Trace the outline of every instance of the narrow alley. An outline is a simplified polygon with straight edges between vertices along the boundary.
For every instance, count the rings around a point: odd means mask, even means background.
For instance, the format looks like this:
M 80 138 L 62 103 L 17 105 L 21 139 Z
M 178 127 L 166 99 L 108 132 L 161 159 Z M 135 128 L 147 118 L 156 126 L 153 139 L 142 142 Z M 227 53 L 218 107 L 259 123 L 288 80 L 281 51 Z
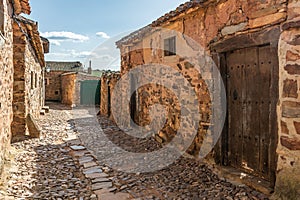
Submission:
M 89 120 L 95 108 L 82 107 L 72 110 L 60 104 L 50 103 L 50 112 L 40 118 L 38 123 L 43 130 L 40 139 L 27 140 L 22 142 L 13 144 L 11 155 L 12 161 L 5 167 L 9 171 L 6 191 L 3 187 L 0 195 L 5 195 L 4 199 L 99 199 L 103 200 L 120 199 L 268 199 L 266 196 L 243 185 L 232 184 L 214 174 L 210 168 L 205 164 L 190 158 L 186 157 L 180 159 L 165 169 L 156 172 L 131 174 L 118 171 L 108 167 L 103 161 L 107 158 L 103 157 L 97 160 L 95 154 L 100 152 L 92 152 L 87 149 L 79 138 L 91 131 L 93 120 Z M 150 138 L 141 142 L 136 139 L 131 139 L 125 134 L 121 134 L 119 129 L 107 118 L 98 116 L 99 124 L 109 139 L 113 142 L 129 150 L 137 152 L 158 148 L 160 144 Z M 103 152 L 112 151 L 104 146 L 99 147 Z M 98 140 L 89 145 L 101 145 L 101 141 Z M 125 160 L 127 158 L 119 158 Z

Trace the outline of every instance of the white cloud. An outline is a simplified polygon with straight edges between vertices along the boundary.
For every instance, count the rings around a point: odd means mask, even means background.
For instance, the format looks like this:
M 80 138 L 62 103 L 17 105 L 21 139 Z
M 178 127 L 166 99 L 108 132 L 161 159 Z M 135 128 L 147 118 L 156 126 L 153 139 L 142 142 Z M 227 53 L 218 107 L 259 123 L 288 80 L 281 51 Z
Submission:
M 50 42 L 50 44 L 52 44 L 56 46 L 61 46 L 61 42 L 60 42 L 56 40 L 49 40 Z
M 41 33 L 41 37 L 42 36 L 48 39 L 49 39 L 50 43 L 54 44 L 52 45 L 60 46 L 61 44 L 61 42 L 66 41 L 79 42 L 83 42 L 89 40 L 89 37 L 82 35 L 71 32 L 62 31 L 60 32 L 53 31 L 55 32 L 49 32 Z
M 99 37 L 101 37 L 105 39 L 109 39 L 110 37 L 107 33 L 103 32 L 99 32 L 95 34 Z
M 59 52 L 55 52 L 47 54 L 46 53 L 46 58 L 49 60 L 79 60 L 88 58 L 91 54 L 91 52 L 87 51 L 79 51 L 79 52 L 75 50 L 67 50 L 65 51 Z

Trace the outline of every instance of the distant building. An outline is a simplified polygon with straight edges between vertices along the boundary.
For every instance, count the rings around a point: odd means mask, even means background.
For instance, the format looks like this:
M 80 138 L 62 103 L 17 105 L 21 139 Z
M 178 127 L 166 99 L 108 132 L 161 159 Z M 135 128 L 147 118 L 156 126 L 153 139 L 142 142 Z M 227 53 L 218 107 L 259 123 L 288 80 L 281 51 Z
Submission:
M 100 77 L 92 75 L 92 71 L 90 66 L 89 74 L 84 71 L 83 64 L 79 62 L 62 62 L 48 61 L 46 63 L 45 86 L 45 97 L 46 101 L 57 101 L 72 107 L 85 104 L 85 105 L 90 104 L 99 104 L 100 100 L 100 95 L 97 93 L 100 93 Z M 84 90 L 81 89 L 84 88 Z
M 65 62 L 51 61 L 47 61 L 46 64 L 45 85 L 45 100 L 48 101 L 60 101 L 62 100 L 61 93 L 61 75 L 68 72 L 83 72 L 84 70 L 83 65 L 82 63 L 78 61 L 72 62 Z
M 82 63 L 78 61 L 74 62 L 63 62 L 51 61 L 47 61 L 46 64 L 46 69 L 50 69 L 50 71 L 54 71 L 75 72 L 83 72 L 84 70 L 83 64 Z

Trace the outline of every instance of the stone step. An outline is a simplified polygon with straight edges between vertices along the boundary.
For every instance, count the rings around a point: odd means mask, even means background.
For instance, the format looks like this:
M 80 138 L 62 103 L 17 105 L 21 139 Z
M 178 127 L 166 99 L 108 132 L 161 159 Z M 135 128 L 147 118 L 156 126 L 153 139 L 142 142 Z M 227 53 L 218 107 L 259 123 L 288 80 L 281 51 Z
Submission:
M 40 110 L 40 115 L 45 115 L 46 113 L 46 111 L 44 110 Z
M 43 106 L 42 110 L 43 110 L 47 113 L 49 113 L 50 108 L 48 107 L 50 106 Z

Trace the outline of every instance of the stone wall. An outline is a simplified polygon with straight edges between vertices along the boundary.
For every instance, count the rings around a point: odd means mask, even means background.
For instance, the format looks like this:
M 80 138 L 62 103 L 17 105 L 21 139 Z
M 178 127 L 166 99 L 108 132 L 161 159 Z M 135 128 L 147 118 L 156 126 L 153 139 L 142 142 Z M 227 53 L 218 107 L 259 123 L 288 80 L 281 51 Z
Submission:
M 73 107 L 78 106 L 81 104 L 80 92 L 81 86 L 81 82 L 87 80 L 99 80 L 99 77 L 93 76 L 86 74 L 74 72 L 69 72 L 71 73 L 66 73 L 61 75 L 61 90 L 62 92 L 61 97 L 62 95 L 61 101 L 62 103 Z
M 111 116 L 112 111 L 111 109 L 112 103 L 112 99 L 114 88 L 116 85 L 116 84 L 120 78 L 120 74 L 117 72 L 113 72 L 115 73 L 107 73 L 102 75 L 101 79 L 101 83 L 100 102 L 100 114 L 104 116 L 108 117 L 112 120 L 114 120 L 112 114 Z
M 67 73 L 64 71 L 51 71 L 49 72 L 45 72 L 45 100 L 48 101 L 61 101 L 62 97 L 61 90 L 61 76 L 63 73 Z
M 14 65 L 14 77 L 13 100 L 13 110 L 14 114 L 12 126 L 12 141 L 15 142 L 24 139 L 27 134 L 32 136 L 26 121 L 30 114 L 30 119 L 34 120 L 38 118 L 44 101 L 43 96 L 43 69 L 44 71 L 43 53 L 38 54 L 44 50 L 36 48 L 42 48 L 42 42 L 40 38 L 36 39 L 31 35 L 36 26 L 33 22 L 22 17 L 21 20 L 13 22 L 13 47 L 14 55 L 13 59 Z M 27 31 L 27 34 L 23 33 Z
M 160 18 L 150 25 L 154 27 L 162 27 L 168 29 L 175 30 L 190 37 L 199 44 L 207 51 L 208 55 L 215 53 L 210 51 L 212 45 L 216 44 L 230 38 L 238 37 L 244 34 L 256 32 L 281 25 L 282 29 L 278 50 L 279 48 L 280 78 L 279 84 L 280 88 L 278 112 L 278 120 L 279 132 L 278 137 L 279 141 L 277 153 L 278 153 L 278 164 L 276 188 L 276 192 L 281 198 L 296 199 L 299 195 L 299 181 L 300 163 L 299 155 L 300 145 L 299 128 L 300 120 L 299 67 L 300 53 L 299 44 L 299 24 L 300 2 L 295 0 L 270 0 L 248 1 L 224 0 L 217 3 L 213 1 L 205 1 L 187 9 L 188 4 Z M 146 27 L 144 31 L 140 30 L 138 34 L 134 33 L 116 43 L 121 51 L 121 72 L 123 76 L 130 70 L 141 64 L 162 63 L 170 66 L 181 73 L 194 87 L 199 98 L 199 106 L 202 116 L 199 131 L 194 143 L 191 147 L 189 152 L 193 154 L 197 154 L 202 142 L 202 138 L 207 132 L 205 129 L 205 122 L 209 122 L 211 115 L 211 98 L 208 94 L 203 79 L 205 72 L 200 76 L 196 76 L 193 67 L 187 62 L 186 58 L 182 58 L 174 56 L 166 59 L 163 55 L 161 48 L 156 50 L 149 48 L 156 43 L 159 45 L 163 44 L 164 36 L 148 29 Z M 138 97 L 140 104 L 136 114 L 138 123 L 142 125 L 149 123 L 149 106 L 154 103 L 162 103 L 161 100 L 168 102 L 172 101 L 171 95 L 158 85 L 155 85 L 138 89 Z M 158 133 L 162 141 L 167 141 L 172 137 L 173 131 L 177 129 L 176 120 L 178 114 L 174 113 L 170 118 L 169 130 Z M 240 48 L 245 48 L 249 43 L 237 44 Z M 266 40 L 270 40 L 274 35 L 270 34 Z M 155 98 L 156 93 L 163 98 Z M 187 45 L 193 47 L 187 40 Z M 253 42 L 258 38 L 251 38 Z M 228 47 L 223 46 L 224 50 Z M 172 104 L 170 108 L 175 107 Z
M 280 99 L 278 109 L 279 139 L 279 143 L 277 152 L 279 156 L 278 161 L 276 192 L 277 198 L 297 199 L 300 195 L 300 1 L 290 1 L 288 8 L 288 20 L 282 26 L 282 32 L 279 45 L 280 73 L 279 75 L 280 79 Z
M 75 95 L 76 83 L 77 74 L 75 73 L 69 73 L 61 75 L 61 103 L 71 106 L 75 105 L 74 104 Z
M 226 1 L 221 1 L 217 4 L 207 1 L 200 6 L 189 9 L 175 17 L 171 20 L 167 20 L 163 23 L 155 22 L 153 24 L 158 23 L 160 27 L 170 30 L 174 30 L 192 39 L 205 50 L 208 55 L 211 53 L 209 49 L 210 43 L 220 41 L 229 37 L 236 35 L 244 34 L 261 30 L 264 28 L 271 27 L 284 21 L 287 15 L 287 2 L 283 0 L 275 1 L 252 1 L 242 2 L 234 0 L 228 0 Z M 194 143 L 189 150 L 190 153 L 195 154 L 199 153 L 199 146 L 201 146 L 203 137 L 206 133 L 207 124 L 211 121 L 211 98 L 204 80 L 209 81 L 209 72 L 200 75 L 188 61 L 190 59 L 180 57 L 181 52 L 176 56 L 164 57 L 162 48 L 163 40 L 171 35 L 160 34 L 150 30 L 149 33 L 145 33 L 138 39 L 135 38 L 134 43 L 128 43 L 126 47 L 121 45 L 120 47 L 122 56 L 121 73 L 125 74 L 131 69 L 141 64 L 162 63 L 179 71 L 194 87 L 199 100 L 199 107 L 202 117 L 199 127 L 198 134 Z M 137 114 L 141 124 L 145 124 L 149 123 L 147 117 L 149 113 L 147 109 L 155 100 L 152 98 L 155 93 L 160 92 L 166 95 L 161 98 L 166 102 L 169 102 L 170 97 L 168 93 L 158 88 L 154 89 L 148 88 L 148 92 L 143 89 L 143 96 L 147 96 L 146 98 L 138 96 L 140 104 L 138 107 L 139 113 Z M 178 114 L 170 114 L 170 120 L 169 128 L 165 127 L 164 133 L 159 132 L 159 135 L 164 141 L 169 138 L 173 138 L 167 134 L 176 130 Z M 177 46 L 193 48 L 189 41 L 183 38 L 178 35 L 179 44 Z M 175 105 L 171 105 L 168 110 L 170 110 Z M 151 47 L 157 48 L 154 51 Z M 174 98 L 171 102 L 175 102 Z M 178 48 L 179 52 L 182 49 Z
M 0 94 L 0 176 L 2 173 L 2 169 L 4 162 L 4 157 L 9 148 L 10 144 L 11 136 L 11 123 L 13 119 L 13 112 L 12 108 L 13 92 L 13 48 L 12 50 L 13 42 L 13 37 L 11 13 L 12 9 L 10 3 L 9 5 L 8 0 L 4 0 L 1 6 L 1 15 L 6 19 L 3 27 L 3 32 L 4 37 L 0 36 L 0 89 L 1 87 Z

